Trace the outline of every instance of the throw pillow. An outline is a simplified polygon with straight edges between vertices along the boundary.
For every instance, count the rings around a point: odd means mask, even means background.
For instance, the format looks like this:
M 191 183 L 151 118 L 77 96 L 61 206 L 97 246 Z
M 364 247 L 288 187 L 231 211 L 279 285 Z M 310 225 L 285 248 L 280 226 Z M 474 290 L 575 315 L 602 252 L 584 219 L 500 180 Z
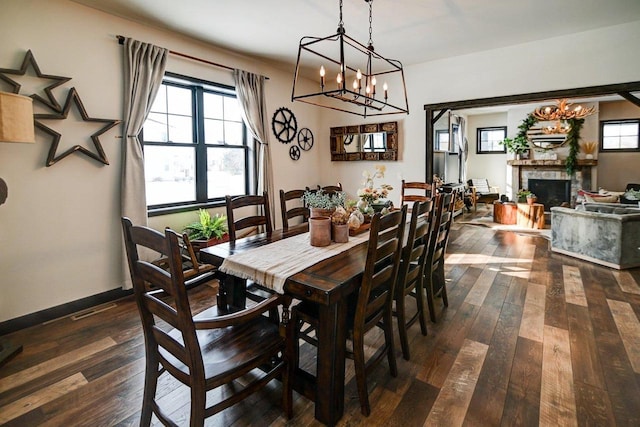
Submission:
M 585 199 L 587 202 L 594 203 L 618 203 L 618 196 L 616 195 L 604 196 L 585 193 L 584 194 Z

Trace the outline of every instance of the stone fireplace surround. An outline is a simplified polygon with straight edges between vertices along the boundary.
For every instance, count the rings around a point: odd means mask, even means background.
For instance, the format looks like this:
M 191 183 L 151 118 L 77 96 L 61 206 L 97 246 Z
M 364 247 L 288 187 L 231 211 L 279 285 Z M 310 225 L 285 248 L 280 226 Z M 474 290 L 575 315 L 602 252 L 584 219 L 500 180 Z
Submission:
M 527 188 L 529 179 L 567 180 L 571 179 L 571 198 L 570 203 L 572 207 L 575 207 L 578 190 L 583 189 L 592 190 L 592 178 L 595 174 L 597 166 L 597 159 L 582 159 L 577 161 L 577 167 L 574 176 L 570 177 L 566 172 L 564 160 L 543 160 L 529 159 L 527 160 L 510 160 L 506 163 L 511 167 L 513 188 L 514 194 L 510 197 L 515 200 L 515 193 L 521 188 Z

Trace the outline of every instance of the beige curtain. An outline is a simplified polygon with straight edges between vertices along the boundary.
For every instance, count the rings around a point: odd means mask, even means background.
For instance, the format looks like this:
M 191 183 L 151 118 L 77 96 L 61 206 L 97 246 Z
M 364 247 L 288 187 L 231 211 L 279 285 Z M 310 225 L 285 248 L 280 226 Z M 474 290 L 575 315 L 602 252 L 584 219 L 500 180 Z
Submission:
M 122 175 L 121 188 L 121 215 L 130 218 L 135 225 L 147 225 L 147 210 L 145 188 L 144 163 L 142 147 L 137 135 L 141 131 L 163 79 L 168 54 L 168 50 L 149 44 L 127 38 L 124 42 L 124 125 Z M 123 288 L 128 289 L 132 287 L 125 252 L 124 275 L 125 279 Z
M 270 151 L 269 142 L 269 134 L 268 121 L 266 107 L 266 100 L 264 88 L 265 84 L 265 76 L 260 76 L 246 71 L 236 69 L 233 73 L 235 82 L 236 90 L 241 109 L 242 116 L 244 121 L 254 138 L 258 143 L 256 165 L 257 163 L 257 194 L 261 194 L 265 190 L 268 192 L 271 218 L 275 218 L 274 199 L 273 180 Z

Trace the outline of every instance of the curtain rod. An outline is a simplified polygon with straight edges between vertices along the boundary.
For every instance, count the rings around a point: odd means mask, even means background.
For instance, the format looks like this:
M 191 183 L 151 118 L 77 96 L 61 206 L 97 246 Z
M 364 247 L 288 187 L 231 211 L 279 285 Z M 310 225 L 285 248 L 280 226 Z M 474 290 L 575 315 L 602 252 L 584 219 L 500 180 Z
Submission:
M 169 53 L 178 56 L 186 58 L 192 60 L 228 70 L 233 71 L 235 70 L 235 68 L 225 65 L 214 62 L 189 55 L 178 52 L 169 49 Z M 120 35 L 116 35 L 119 45 L 124 45 L 125 37 Z M 269 77 L 265 77 L 266 80 L 269 80 Z

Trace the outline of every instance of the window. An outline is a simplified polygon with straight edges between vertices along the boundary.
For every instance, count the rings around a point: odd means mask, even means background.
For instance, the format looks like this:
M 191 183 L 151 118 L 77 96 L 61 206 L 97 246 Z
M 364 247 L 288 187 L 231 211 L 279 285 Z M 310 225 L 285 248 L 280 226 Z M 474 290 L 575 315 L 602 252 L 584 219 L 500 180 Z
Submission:
M 434 150 L 437 151 L 448 151 L 449 149 L 449 134 L 448 130 L 436 130 L 436 138 Z
M 486 128 L 477 128 L 477 154 L 485 154 L 506 153 L 506 146 L 500 144 L 506 137 L 507 131 L 507 127 L 486 127 Z
M 234 89 L 180 76 L 166 75 L 144 125 L 142 133 L 145 161 L 146 198 L 149 210 L 222 201 L 225 195 L 247 194 L 249 190 L 250 175 L 249 170 L 249 149 L 246 129 L 241 117 L 240 108 Z
M 640 124 L 640 120 L 637 119 L 633 120 L 605 121 L 601 122 L 601 151 L 636 151 L 640 150 L 640 141 L 639 136 Z

